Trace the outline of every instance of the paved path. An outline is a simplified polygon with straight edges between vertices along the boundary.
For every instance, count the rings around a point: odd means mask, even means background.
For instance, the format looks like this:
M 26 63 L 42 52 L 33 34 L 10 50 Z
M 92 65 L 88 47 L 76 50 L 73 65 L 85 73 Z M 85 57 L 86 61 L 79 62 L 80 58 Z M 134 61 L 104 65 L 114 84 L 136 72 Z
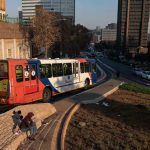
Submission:
M 97 100 L 101 98 L 101 96 L 115 88 L 116 86 L 120 85 L 121 81 L 112 79 L 112 80 L 109 81 L 98 86 L 94 88 L 76 95 L 68 98 L 66 98 L 60 101 L 55 102 L 54 105 L 57 111 L 57 113 L 50 117 L 46 120 L 47 124 L 42 126 L 38 132 L 38 133 L 35 138 L 37 139 L 34 141 L 29 140 L 24 144 L 20 146 L 19 150 L 56 150 L 60 149 L 58 143 L 56 142 L 60 140 L 56 139 L 60 136 L 57 135 L 59 134 L 58 132 L 60 128 L 61 123 L 63 114 L 72 106 L 76 103 L 80 103 L 86 100 L 87 102 L 87 100 L 91 101 L 97 99 Z

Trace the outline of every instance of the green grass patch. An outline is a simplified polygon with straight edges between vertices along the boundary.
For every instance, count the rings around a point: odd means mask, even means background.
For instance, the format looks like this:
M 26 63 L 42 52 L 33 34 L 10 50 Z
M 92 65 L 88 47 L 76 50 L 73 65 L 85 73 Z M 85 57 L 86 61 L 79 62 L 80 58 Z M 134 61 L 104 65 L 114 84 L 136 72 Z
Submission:
M 130 83 L 126 84 L 124 84 L 119 87 L 120 89 L 127 90 L 133 92 L 146 94 L 150 94 L 150 88 L 148 87 L 143 86 L 138 84 Z

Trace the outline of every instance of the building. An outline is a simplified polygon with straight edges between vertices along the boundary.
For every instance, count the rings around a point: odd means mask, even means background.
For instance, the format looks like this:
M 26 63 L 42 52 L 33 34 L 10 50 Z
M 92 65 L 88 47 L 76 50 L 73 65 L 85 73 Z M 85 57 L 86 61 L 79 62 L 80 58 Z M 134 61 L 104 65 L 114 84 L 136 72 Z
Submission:
M 101 27 L 100 26 L 96 26 L 96 32 L 101 32 Z
M 6 20 L 4 19 L 6 18 L 5 11 L 5 0 L 0 0 L 0 21 Z
M 134 55 L 140 53 L 146 53 L 148 52 L 147 45 L 148 24 L 149 20 L 150 4 L 150 0 L 119 0 L 118 3 L 118 15 L 117 40 L 119 51 L 119 52 L 124 54 L 129 53 L 133 54 Z
M 22 0 L 22 16 L 24 21 L 28 21 L 28 20 L 33 18 L 34 15 L 35 17 L 36 11 L 36 6 L 39 5 L 43 6 L 43 8 L 48 10 L 50 12 L 54 12 L 59 13 L 63 16 L 72 20 L 73 25 L 75 21 L 75 0 L 33 0 L 35 1 L 31 0 Z
M 95 43 L 99 43 L 101 40 L 101 36 L 100 32 L 94 32 L 92 35 L 92 42 Z
M 117 24 L 115 23 L 111 23 L 107 25 L 106 28 L 107 29 L 117 29 Z
M 19 25 L 17 24 L 8 23 L 0 22 L 0 59 L 13 58 L 29 58 L 30 56 L 30 48 L 28 42 L 24 40 L 24 38 L 21 32 L 20 31 Z
M 101 41 L 105 41 L 108 42 L 112 41 L 116 41 L 117 35 L 117 29 L 102 29 L 101 32 Z

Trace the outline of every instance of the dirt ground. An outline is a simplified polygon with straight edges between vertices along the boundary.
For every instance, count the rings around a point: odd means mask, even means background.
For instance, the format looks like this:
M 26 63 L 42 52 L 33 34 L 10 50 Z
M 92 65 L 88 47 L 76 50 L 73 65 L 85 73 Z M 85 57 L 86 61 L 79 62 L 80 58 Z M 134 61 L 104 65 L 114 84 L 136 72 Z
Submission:
M 140 94 L 123 90 L 119 90 L 107 98 L 107 99 L 96 104 L 90 105 L 83 105 L 76 113 L 73 117 L 68 128 L 67 133 L 65 144 L 65 150 L 150 150 L 150 95 Z

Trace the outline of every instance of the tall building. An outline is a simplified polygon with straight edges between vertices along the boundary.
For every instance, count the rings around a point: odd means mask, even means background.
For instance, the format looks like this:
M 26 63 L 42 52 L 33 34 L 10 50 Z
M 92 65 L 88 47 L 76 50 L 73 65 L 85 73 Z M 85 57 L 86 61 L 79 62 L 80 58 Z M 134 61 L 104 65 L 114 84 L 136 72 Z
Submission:
M 23 20 L 33 19 L 32 18 L 34 15 L 35 17 L 36 6 L 39 5 L 43 6 L 43 8 L 48 10 L 50 12 L 54 12 L 59 13 L 63 16 L 71 19 L 74 24 L 75 20 L 75 0 L 33 0 L 35 1 L 31 0 L 22 0 L 22 14 Z
M 106 28 L 107 29 L 117 29 L 117 24 L 115 23 L 111 23 L 107 25 Z
M 116 41 L 117 30 L 115 29 L 102 29 L 101 32 L 101 41 L 106 41 L 107 42 L 112 41 Z
M 3 21 L 5 18 L 5 0 L 0 0 L 0 21 Z
M 117 42 L 119 47 L 120 53 L 126 54 L 124 53 L 130 53 L 134 55 L 138 53 L 147 53 L 147 43 L 148 25 L 149 20 L 150 4 L 150 0 L 119 0 L 118 3 L 118 24 L 117 31 L 118 29 L 117 36 Z

